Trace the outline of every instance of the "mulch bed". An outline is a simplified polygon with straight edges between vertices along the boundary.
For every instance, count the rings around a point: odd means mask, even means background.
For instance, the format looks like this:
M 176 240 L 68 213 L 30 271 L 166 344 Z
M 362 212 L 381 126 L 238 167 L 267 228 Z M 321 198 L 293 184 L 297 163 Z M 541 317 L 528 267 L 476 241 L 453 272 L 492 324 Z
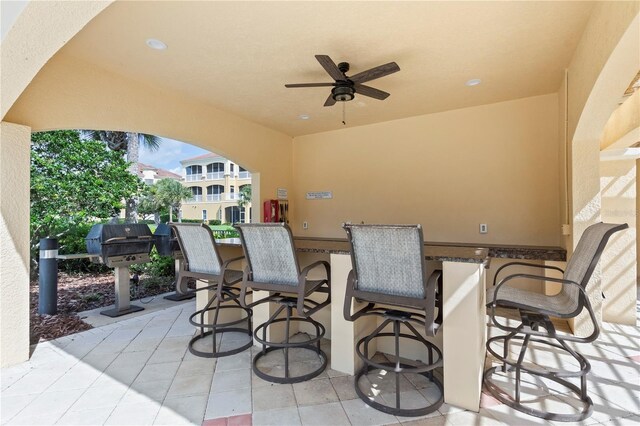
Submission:
M 61 272 L 58 276 L 58 294 L 57 315 L 38 315 L 38 300 L 39 288 L 37 280 L 30 283 L 30 338 L 31 344 L 53 339 L 93 328 L 82 320 L 77 313 L 114 304 L 115 300 L 114 273 L 98 274 L 87 274 L 71 275 Z M 168 292 L 174 290 L 173 277 L 153 277 L 141 275 L 137 290 L 135 285 L 131 285 L 131 299 L 143 298 Z

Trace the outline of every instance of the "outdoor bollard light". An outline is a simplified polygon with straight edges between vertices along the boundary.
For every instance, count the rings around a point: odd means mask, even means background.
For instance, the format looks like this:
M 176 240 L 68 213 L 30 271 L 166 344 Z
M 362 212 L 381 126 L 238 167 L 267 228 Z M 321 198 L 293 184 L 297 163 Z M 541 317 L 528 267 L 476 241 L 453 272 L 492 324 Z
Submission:
M 57 282 L 58 270 L 57 265 L 58 247 L 58 240 L 53 238 L 45 238 L 40 240 L 39 269 L 39 299 L 38 314 L 44 314 L 53 315 L 57 313 Z

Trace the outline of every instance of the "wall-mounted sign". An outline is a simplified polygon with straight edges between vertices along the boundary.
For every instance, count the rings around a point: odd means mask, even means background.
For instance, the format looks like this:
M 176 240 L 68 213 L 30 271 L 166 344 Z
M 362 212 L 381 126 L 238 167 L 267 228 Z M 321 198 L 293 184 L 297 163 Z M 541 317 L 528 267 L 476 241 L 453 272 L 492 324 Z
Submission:
M 332 199 L 332 191 L 318 191 L 314 192 L 307 192 L 306 195 L 306 199 Z
M 277 191 L 277 198 L 280 199 L 288 199 L 288 193 L 287 189 L 283 188 L 278 188 Z

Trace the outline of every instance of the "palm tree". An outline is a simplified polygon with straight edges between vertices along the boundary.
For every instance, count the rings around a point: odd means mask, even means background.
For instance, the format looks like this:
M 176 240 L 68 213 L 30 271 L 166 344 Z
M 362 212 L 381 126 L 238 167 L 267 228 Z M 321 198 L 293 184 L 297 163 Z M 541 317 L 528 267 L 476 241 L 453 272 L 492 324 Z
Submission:
M 97 130 L 81 130 L 82 135 L 86 138 L 104 142 L 111 150 L 123 152 L 126 156 L 127 161 L 130 163 L 129 170 L 131 174 L 138 176 L 139 146 L 141 143 L 151 150 L 154 151 L 159 149 L 162 141 L 162 139 L 156 136 L 141 133 Z M 127 222 L 137 223 L 137 200 L 134 198 L 126 200 L 125 217 Z
M 237 202 L 237 206 L 238 205 L 240 209 L 246 208 L 249 203 L 251 203 L 252 193 L 252 191 L 251 184 L 247 184 L 240 187 L 239 198 Z
M 166 178 L 159 181 L 155 184 L 155 195 L 158 201 L 158 204 L 162 206 L 168 206 L 170 214 L 170 221 L 173 221 L 173 212 L 179 213 L 180 207 L 183 199 L 189 199 L 192 195 L 190 189 L 184 186 L 176 180 Z M 178 214 L 178 221 L 181 221 L 181 217 Z

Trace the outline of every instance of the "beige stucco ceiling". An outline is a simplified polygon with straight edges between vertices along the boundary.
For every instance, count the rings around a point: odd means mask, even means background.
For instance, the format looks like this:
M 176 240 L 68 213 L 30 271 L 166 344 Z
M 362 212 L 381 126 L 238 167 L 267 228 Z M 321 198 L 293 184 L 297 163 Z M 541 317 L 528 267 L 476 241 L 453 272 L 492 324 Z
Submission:
M 327 1 L 299 2 L 202 2 L 118 1 L 104 11 L 64 47 L 59 53 L 72 55 L 117 73 L 159 88 L 173 90 L 293 136 L 342 128 L 342 105 L 322 107 L 330 88 L 286 89 L 284 83 L 331 82 L 329 77 L 314 58 L 315 54 L 327 54 L 337 61 L 351 62 L 351 75 L 390 61 L 397 62 L 402 71 L 366 84 L 391 93 L 385 102 L 359 96 L 346 104 L 347 126 L 353 126 L 549 93 L 556 91 L 588 19 L 593 4 L 586 2 L 389 2 L 381 1 L 331 2 Z M 166 51 L 151 50 L 144 41 L 151 37 L 159 39 L 169 45 Z M 479 86 L 467 87 L 464 82 L 473 78 L 483 79 Z M 305 121 L 297 117 L 307 113 L 311 118 Z

